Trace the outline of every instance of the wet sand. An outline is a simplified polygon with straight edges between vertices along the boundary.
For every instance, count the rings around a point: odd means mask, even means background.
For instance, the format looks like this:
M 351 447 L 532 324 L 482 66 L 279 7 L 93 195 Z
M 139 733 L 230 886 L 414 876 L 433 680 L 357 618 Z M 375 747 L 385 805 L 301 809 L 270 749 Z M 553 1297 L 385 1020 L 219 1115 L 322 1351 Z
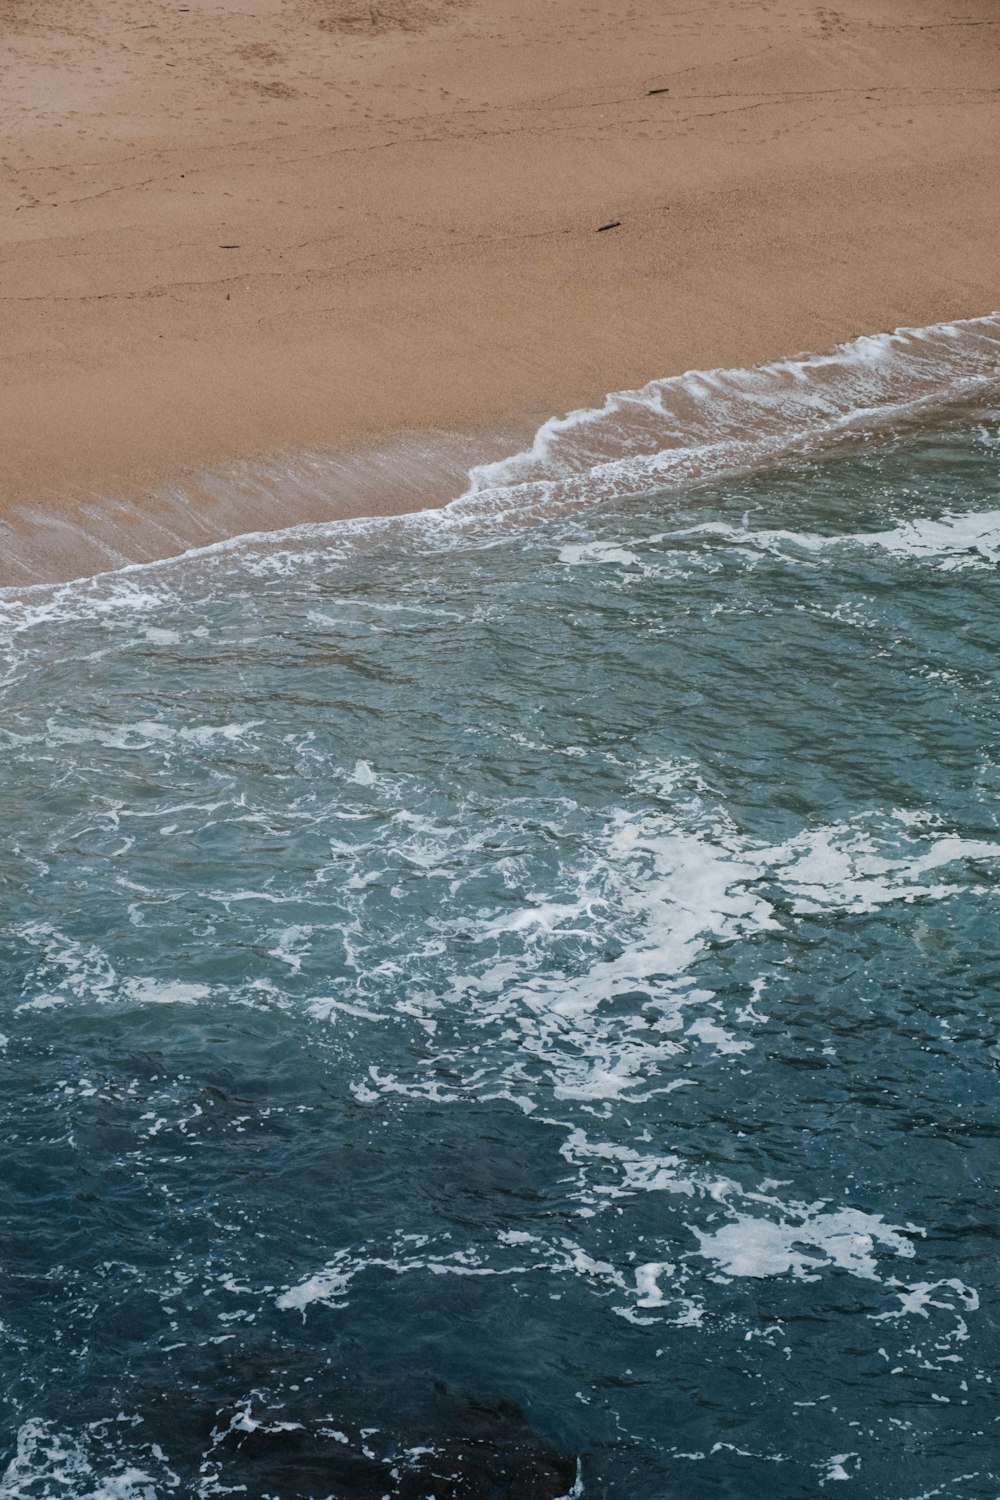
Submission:
M 1000 259 L 1000 20 L 993 0 L 852 0 L 836 10 L 761 0 L 573 0 L 170 0 L 0 0 L 0 519 L 0 583 L 65 576 L 263 526 L 441 502 L 473 457 L 494 457 L 524 439 L 545 416 L 684 369 L 751 364 L 877 330 L 975 316 L 997 306 Z M 248 462 L 290 453 L 301 472 L 304 452 L 345 453 L 342 484 L 255 490 Z

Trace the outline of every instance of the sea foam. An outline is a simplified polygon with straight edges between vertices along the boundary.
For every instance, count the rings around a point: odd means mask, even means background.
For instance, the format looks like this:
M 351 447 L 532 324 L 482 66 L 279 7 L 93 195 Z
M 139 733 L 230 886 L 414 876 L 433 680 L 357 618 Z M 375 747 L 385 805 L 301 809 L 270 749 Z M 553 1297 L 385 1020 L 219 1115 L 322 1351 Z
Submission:
M 73 525 L 75 556 L 96 575 L 131 581 L 113 591 L 44 586 L 0 590 L 0 627 L 10 607 L 21 625 L 80 608 L 86 617 L 101 607 L 145 608 L 148 600 L 132 575 L 235 553 L 245 567 L 280 573 L 312 548 L 333 554 L 384 543 L 435 549 L 477 536 L 660 490 L 688 486 L 819 448 L 851 434 L 863 434 L 964 399 L 985 398 L 1000 388 L 1000 312 L 983 317 L 860 337 L 822 353 L 783 359 L 748 369 L 695 370 L 608 395 L 601 405 L 549 418 L 522 451 L 468 468 L 463 490 L 446 499 L 460 469 L 443 438 L 438 479 L 427 443 L 403 445 L 347 464 L 341 455 L 314 452 L 202 474 L 190 487 L 176 483 L 148 501 L 153 510 L 171 515 L 139 562 L 126 560 L 137 533 L 134 513 L 119 536 L 121 501 L 110 502 L 103 522 L 99 501 L 88 506 L 88 523 L 96 529 L 92 548 L 81 525 Z M 0 519 L 0 538 L 11 577 L 37 566 L 17 559 L 46 555 L 27 517 L 14 524 Z M 234 533 L 236 518 L 264 514 L 277 520 L 324 509 L 342 518 L 347 485 L 354 517 Z M 212 500 L 219 510 L 219 537 L 206 545 L 184 546 L 212 529 Z M 406 494 L 402 514 L 385 514 L 385 499 L 397 489 Z M 355 513 L 364 501 L 364 462 L 369 464 L 371 516 Z M 15 602 L 32 601 L 26 618 Z

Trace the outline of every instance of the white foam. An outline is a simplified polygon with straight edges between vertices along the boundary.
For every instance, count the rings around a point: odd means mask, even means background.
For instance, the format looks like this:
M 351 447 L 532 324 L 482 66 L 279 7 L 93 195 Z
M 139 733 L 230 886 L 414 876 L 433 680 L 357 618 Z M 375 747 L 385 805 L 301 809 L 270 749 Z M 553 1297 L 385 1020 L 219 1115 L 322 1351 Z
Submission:
M 406 1066 L 396 1052 L 388 1065 L 370 1032 L 364 1075 L 352 1081 L 356 1099 L 367 1104 L 392 1096 L 446 1101 L 466 1097 L 506 1097 L 531 1109 L 543 1098 L 600 1106 L 698 1084 L 699 1074 L 683 1071 L 683 1061 L 706 1049 L 721 1067 L 740 1064 L 768 1017 L 744 997 L 724 1000 L 698 983 L 698 968 L 712 948 L 790 932 L 799 920 L 819 914 L 873 912 L 889 904 L 941 901 L 959 891 L 977 890 L 988 879 L 979 867 L 1000 860 L 1000 841 L 964 839 L 911 812 L 873 814 L 800 831 L 774 845 L 749 838 L 716 804 L 691 764 L 652 762 L 634 772 L 626 805 L 590 823 L 573 872 L 538 890 L 524 889 L 519 864 L 495 866 L 511 895 L 454 915 L 464 881 L 478 878 L 484 844 L 495 826 L 488 820 L 438 820 L 401 810 L 374 826 L 371 842 L 337 844 L 335 870 L 344 907 L 335 924 L 348 956 L 344 977 L 305 1001 L 313 1015 L 341 1026 L 346 1018 L 395 1029 L 404 1018 L 434 1040 L 438 1056 Z M 440 885 L 423 893 L 434 904 L 424 920 L 403 923 L 387 953 L 382 930 L 370 939 L 365 917 L 370 872 L 403 865 L 433 876 Z M 578 846 L 581 809 L 570 801 L 547 808 L 547 825 L 557 839 L 569 828 Z M 302 942 L 271 939 L 272 952 L 293 968 L 301 961 Z M 460 969 L 446 959 L 460 951 Z M 753 989 L 759 999 L 767 975 Z
M 839 909 L 854 913 L 870 912 L 889 902 L 945 898 L 952 888 L 951 883 L 928 883 L 924 877 L 932 872 L 981 861 L 992 862 L 1000 858 L 1000 842 L 944 837 L 894 855 L 880 854 L 871 835 L 860 821 L 817 830 L 770 851 L 776 862 L 783 866 L 783 885 L 794 896 L 793 911 L 803 914 Z
M 351 1283 L 361 1272 L 380 1271 L 401 1275 L 422 1272 L 436 1276 L 481 1277 L 498 1275 L 525 1274 L 529 1268 L 522 1265 L 498 1268 L 487 1265 L 470 1249 L 427 1255 L 404 1250 L 402 1236 L 398 1253 L 388 1255 L 370 1254 L 360 1251 L 341 1250 L 319 1271 L 288 1288 L 274 1300 L 278 1310 L 305 1312 L 310 1305 L 317 1303 L 336 1309 L 347 1307 Z
M 268 950 L 269 956 L 288 966 L 295 973 L 301 972 L 303 956 L 313 932 L 313 928 L 309 925 L 295 924 L 284 929 L 274 935 L 276 945 Z
M 637 1267 L 635 1271 L 635 1283 L 637 1296 L 636 1305 L 642 1308 L 651 1308 L 662 1307 L 668 1300 L 658 1283 L 661 1276 L 673 1276 L 676 1267 L 670 1262 L 652 1262 Z
M 344 556 L 374 537 L 397 535 L 409 545 L 436 551 L 477 535 L 500 534 L 514 521 L 529 521 L 745 469 L 827 441 L 843 432 L 877 426 L 914 410 L 997 388 L 1000 365 L 1000 313 L 980 318 L 858 338 L 831 351 L 747 369 L 692 371 L 608 396 L 602 405 L 551 418 L 539 428 L 529 449 L 469 471 L 466 490 L 444 507 L 397 516 L 303 525 L 276 532 L 254 532 L 189 550 L 166 560 L 133 564 L 74 584 L 0 590 L 0 632 L 12 636 L 47 622 L 141 614 L 162 608 L 176 563 L 210 569 L 219 558 L 272 577 L 294 572 L 313 555 Z M 283 491 L 300 489 L 305 468 L 312 504 L 326 492 L 336 497 L 340 470 L 336 456 L 304 455 L 299 463 L 263 465 L 251 487 L 258 498 L 273 491 L 277 510 Z M 594 551 L 590 557 L 567 555 L 568 562 L 602 561 Z M 246 475 L 234 482 L 237 493 L 247 492 Z M 996 543 L 983 542 L 992 558 Z M 214 485 L 226 489 L 224 475 Z
M 978 1310 L 980 1305 L 979 1293 L 956 1277 L 931 1282 L 917 1282 L 908 1285 L 894 1280 L 889 1284 L 895 1288 L 900 1305 L 897 1309 L 871 1315 L 874 1322 L 896 1322 L 907 1316 L 916 1315 L 926 1319 L 930 1317 L 930 1309 L 954 1311 L 958 1305 L 971 1312 Z
M 150 979 L 133 979 L 125 982 L 122 988 L 125 995 L 141 1004 L 174 1005 L 192 1005 L 211 997 L 212 991 L 210 987 L 204 984 L 180 981 L 161 981 Z
M 752 1048 L 752 1043 L 748 1040 L 740 1040 L 708 1017 L 700 1017 L 687 1028 L 686 1035 L 693 1036 L 707 1045 L 713 1046 L 720 1055 L 737 1055 Z
M 1000 561 L 1000 510 L 971 513 L 950 513 L 936 520 L 918 519 L 885 532 L 866 534 L 853 538 L 856 543 L 879 547 L 900 557 L 938 559 L 942 570 L 951 571 L 972 566 L 993 566 Z
M 297 1285 L 288 1289 L 276 1299 L 276 1306 L 282 1311 L 293 1310 L 302 1311 L 308 1306 L 317 1302 L 334 1307 L 343 1307 L 353 1278 L 358 1268 L 345 1251 L 325 1265 L 323 1270 L 308 1277 Z
M 854 532 L 829 535 L 774 528 L 758 528 L 715 521 L 660 534 L 653 541 L 706 537 L 732 543 L 753 552 L 763 552 L 793 558 L 802 552 L 810 556 L 845 549 L 879 549 L 901 559 L 932 562 L 942 571 L 956 571 L 971 568 L 993 568 L 1000 559 L 1000 510 L 948 512 L 938 518 L 916 517 L 886 531 Z M 865 618 L 855 606 L 841 605 L 830 617 L 856 622 Z
M 614 393 L 598 408 L 577 410 L 542 424 L 529 448 L 516 456 L 474 469 L 470 489 L 473 495 L 548 484 L 552 493 L 582 484 L 594 501 L 639 493 L 676 481 L 760 461 L 848 427 L 994 384 L 1000 368 L 1000 315 L 859 338 L 828 353 L 778 361 L 752 370 L 716 369 L 653 381 L 641 389 Z
M 577 1201 L 607 1208 L 644 1192 L 667 1192 L 688 1200 L 691 1214 L 700 1209 L 707 1222 L 687 1224 L 698 1247 L 674 1259 L 648 1257 L 656 1238 L 640 1236 L 644 1254 L 630 1253 L 631 1268 L 623 1264 L 620 1249 L 612 1260 L 599 1254 L 600 1235 L 582 1243 L 568 1235 L 499 1230 L 493 1242 L 454 1250 L 446 1233 L 437 1244 L 423 1235 L 400 1235 L 388 1246 L 343 1247 L 335 1252 L 320 1269 L 308 1272 L 274 1298 L 279 1310 L 305 1313 L 316 1302 L 337 1310 L 347 1306 L 355 1278 L 363 1274 L 477 1277 L 577 1277 L 600 1296 L 615 1294 L 615 1312 L 633 1323 L 699 1327 L 705 1315 L 705 1281 L 786 1277 L 812 1282 L 831 1272 L 845 1273 L 878 1288 L 877 1310 L 890 1293 L 901 1302 L 896 1311 L 868 1313 L 876 1322 L 895 1322 L 913 1314 L 926 1318 L 929 1308 L 953 1314 L 955 1326 L 948 1339 L 959 1342 L 968 1336 L 963 1316 L 979 1308 L 977 1292 L 957 1280 L 904 1283 L 885 1264 L 914 1259 L 923 1231 L 914 1224 L 888 1224 L 883 1216 L 848 1205 L 806 1203 L 777 1195 L 777 1183 L 763 1182 L 753 1191 L 703 1168 L 690 1168 L 675 1154 L 641 1152 L 619 1142 L 592 1140 L 580 1129 L 569 1130 L 561 1154 L 578 1170 Z M 583 1209 L 580 1216 L 594 1218 L 594 1210 Z
M 17 1010 L 44 1010 L 70 1002 L 91 999 L 104 1003 L 111 1001 L 118 991 L 119 977 L 109 958 L 97 945 L 80 942 L 61 932 L 48 923 L 31 922 L 12 929 L 13 934 L 35 950 L 38 956 L 33 980 L 39 992 L 17 1006 Z
M 847 1452 L 834 1455 L 827 1460 L 823 1466 L 819 1482 L 821 1486 L 829 1482 L 849 1481 L 853 1477 L 845 1466 L 850 1460 L 859 1458 L 856 1452 Z
M 790 1274 L 802 1280 L 817 1280 L 822 1269 L 831 1265 L 867 1280 L 878 1280 L 876 1246 L 910 1259 L 915 1253 L 912 1241 L 897 1227 L 886 1225 L 881 1217 L 849 1208 L 804 1210 L 793 1217 L 773 1220 L 741 1213 L 712 1234 L 694 1227 L 701 1256 L 714 1261 L 723 1274 L 734 1277 L 764 1278 Z
M 979 1310 L 978 1292 L 958 1280 L 903 1282 L 890 1268 L 900 1260 L 915 1260 L 924 1231 L 916 1224 L 889 1224 L 883 1215 L 843 1204 L 809 1203 L 779 1194 L 782 1184 L 767 1180 L 752 1188 L 701 1167 L 692 1167 L 677 1155 L 591 1138 L 580 1128 L 569 1131 L 560 1152 L 577 1171 L 575 1195 L 589 1216 L 620 1206 L 640 1194 L 665 1192 L 689 1200 L 687 1226 L 698 1246 L 677 1262 L 645 1261 L 636 1268 L 634 1289 L 615 1277 L 609 1283 L 630 1294 L 627 1305 L 616 1310 L 634 1322 L 633 1311 L 641 1310 L 641 1321 L 659 1321 L 662 1315 L 675 1326 L 698 1326 L 704 1313 L 703 1300 L 692 1293 L 691 1277 L 703 1262 L 709 1280 L 786 1277 L 813 1283 L 834 1270 L 883 1288 L 876 1309 L 890 1293 L 900 1307 L 867 1314 L 873 1321 L 894 1323 L 913 1315 L 928 1318 L 929 1310 L 952 1315 L 953 1328 L 947 1339 L 960 1343 L 968 1336 L 964 1315 Z M 692 1217 L 700 1208 L 707 1222 L 699 1224 Z
M 64 724 L 50 717 L 42 742 L 50 746 L 82 746 L 92 744 L 115 750 L 143 750 L 180 744 L 209 747 L 218 742 L 233 743 L 240 741 L 262 721 L 216 725 L 176 726 L 162 721 L 144 720 L 119 725 L 109 729 L 101 728 L 91 721 L 82 725 Z
M 616 564 L 628 567 L 643 567 L 642 561 L 635 553 L 614 544 L 594 542 L 587 544 L 568 544 L 562 547 L 559 553 L 559 562 L 570 566 Z
M 258 1432 L 273 1434 L 304 1430 L 302 1423 L 275 1421 L 270 1423 L 252 1416 L 252 1403 L 248 1401 L 239 1407 L 231 1418 L 226 1431 L 244 1434 L 252 1434 Z M 219 1437 L 223 1435 L 216 1430 Z
M 158 1500 L 164 1493 L 179 1490 L 180 1478 L 164 1463 L 159 1463 L 155 1475 L 131 1462 L 108 1455 L 100 1465 L 80 1439 L 61 1432 L 52 1424 L 30 1418 L 19 1428 L 16 1451 L 0 1479 L 0 1500 L 23 1500 L 37 1494 L 73 1496 L 73 1500 Z

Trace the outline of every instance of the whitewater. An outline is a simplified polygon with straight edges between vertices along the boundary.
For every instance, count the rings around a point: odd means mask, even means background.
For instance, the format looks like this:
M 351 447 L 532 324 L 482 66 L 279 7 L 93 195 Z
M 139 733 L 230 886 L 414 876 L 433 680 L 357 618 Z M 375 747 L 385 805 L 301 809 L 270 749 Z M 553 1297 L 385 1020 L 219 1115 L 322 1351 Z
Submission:
M 1 777 L 5 811 L 0 948 L 4 1214 L 0 1250 L 0 1497 L 201 1497 L 736 1497 L 996 1500 L 997 1331 L 998 805 L 999 323 L 994 319 L 878 337 L 764 370 L 681 376 L 546 424 L 525 453 L 472 471 L 461 496 L 415 515 L 257 534 L 68 583 L 0 593 Z M 253 482 L 331 484 L 316 455 Z

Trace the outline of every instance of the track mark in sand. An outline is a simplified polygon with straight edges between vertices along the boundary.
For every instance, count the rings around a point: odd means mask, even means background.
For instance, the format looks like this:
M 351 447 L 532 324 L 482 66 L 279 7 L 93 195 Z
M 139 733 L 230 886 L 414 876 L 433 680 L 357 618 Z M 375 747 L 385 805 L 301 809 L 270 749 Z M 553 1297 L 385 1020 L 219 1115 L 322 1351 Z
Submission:
M 298 97 L 298 91 L 278 79 L 269 82 L 249 81 L 241 86 L 267 98 L 283 100 L 290 100 Z
M 159 177 L 151 177 L 132 184 L 125 184 L 115 185 L 91 194 L 87 194 L 63 200 L 65 206 L 94 200 L 122 192 L 141 188 L 154 182 L 167 180 Z
M 884 23 L 876 24 L 872 29 L 893 31 L 912 30 L 922 31 L 957 28 L 992 26 L 1000 26 L 1000 19 L 954 19 L 935 23 Z
M 454 13 L 465 8 L 465 0 L 299 0 L 298 9 L 305 18 L 321 30 L 336 35 L 363 36 L 392 31 L 420 33 L 447 23 Z
M 240 47 L 235 50 L 235 55 L 246 61 L 263 63 L 272 66 L 282 65 L 286 60 L 285 56 L 273 46 L 265 43 L 251 43 Z
M 837 11 L 820 8 L 816 13 L 822 37 L 830 39 L 845 32 L 849 29 L 849 24 L 845 17 Z
M 26 295 L 0 294 L 0 302 L 21 303 L 49 302 L 54 303 L 79 303 L 121 300 L 139 300 L 167 296 L 176 290 L 216 287 L 239 281 L 243 283 L 264 278 L 283 278 L 295 273 L 287 271 L 271 271 L 249 270 L 222 277 L 199 280 L 185 280 L 153 285 L 147 288 L 99 293 L 83 293 L 74 295 L 56 294 L 40 294 Z

